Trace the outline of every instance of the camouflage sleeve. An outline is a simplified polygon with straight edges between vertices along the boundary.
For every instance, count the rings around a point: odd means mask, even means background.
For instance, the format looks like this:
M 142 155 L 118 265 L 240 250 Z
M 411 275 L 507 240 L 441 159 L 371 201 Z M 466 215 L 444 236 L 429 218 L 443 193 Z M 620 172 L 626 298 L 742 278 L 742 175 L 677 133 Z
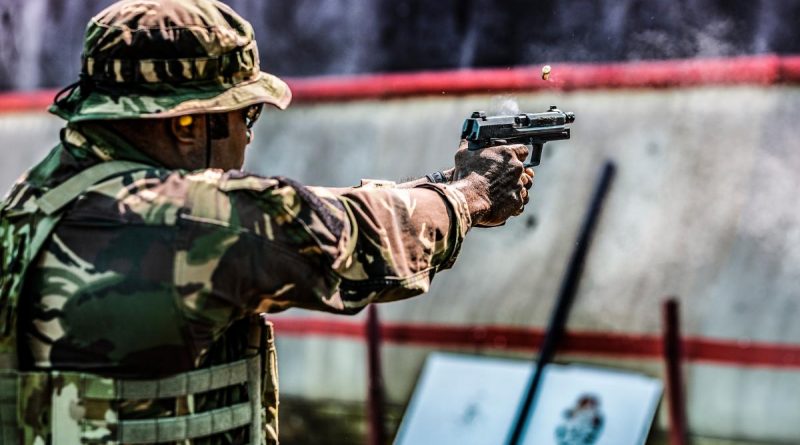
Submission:
M 261 178 L 227 173 L 219 184 L 231 202 L 231 217 L 257 238 L 247 243 L 237 242 L 227 248 L 226 260 L 218 265 L 214 287 L 247 290 L 248 307 L 256 311 L 276 312 L 292 306 L 342 313 L 355 313 L 370 302 L 398 300 L 426 292 L 435 273 L 452 265 L 471 222 L 463 194 L 449 186 L 428 184 L 409 189 L 381 186 L 370 183 L 346 190 L 304 186 L 285 178 Z
M 151 169 L 116 176 L 93 186 L 68 209 L 40 256 L 27 284 L 30 295 L 30 348 L 38 366 L 64 366 L 84 369 L 122 366 L 129 370 L 143 362 L 151 373 L 194 367 L 233 322 L 255 312 L 274 312 L 294 306 L 341 313 L 355 313 L 369 302 L 401 299 L 426 291 L 435 273 L 453 263 L 470 222 L 464 197 L 448 186 L 432 185 L 408 189 L 384 188 L 368 185 L 342 191 L 304 186 L 284 178 L 268 178 L 210 169 L 192 173 Z M 156 352 L 173 358 L 155 363 L 135 359 Z
M 348 242 L 331 266 L 340 280 L 339 291 L 342 305 L 346 311 L 357 310 L 371 302 L 397 300 L 410 297 L 427 291 L 436 272 L 449 267 L 454 263 L 465 235 L 471 224 L 465 199 L 462 194 L 449 186 L 428 184 L 408 189 L 402 189 L 382 184 L 368 183 L 338 195 L 346 211 L 346 220 L 349 230 L 342 236 Z

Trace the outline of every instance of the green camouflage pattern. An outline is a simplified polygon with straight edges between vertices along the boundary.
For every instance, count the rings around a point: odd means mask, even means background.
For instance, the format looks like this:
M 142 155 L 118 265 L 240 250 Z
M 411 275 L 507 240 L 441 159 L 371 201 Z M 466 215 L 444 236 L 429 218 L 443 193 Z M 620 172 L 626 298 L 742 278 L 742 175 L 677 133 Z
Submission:
M 277 408 L 278 404 L 276 357 L 272 325 L 261 317 L 250 317 L 250 329 L 246 334 L 234 327 L 230 330 L 240 344 L 243 337 L 249 337 L 246 351 L 226 346 L 227 352 L 256 358 L 247 360 L 247 386 L 256 385 L 251 389 L 260 393 L 251 393 L 249 387 L 246 396 L 240 377 L 224 390 L 209 390 L 202 387 L 225 377 L 225 373 L 195 381 L 195 390 L 179 397 L 172 396 L 151 400 L 130 396 L 131 392 L 141 394 L 142 383 L 147 385 L 147 391 L 188 391 L 174 384 L 175 376 L 171 376 L 164 381 L 109 378 L 90 373 L 63 371 L 58 370 L 17 372 L 0 370 L 0 386 L 6 389 L 3 396 L 12 396 L 21 427 L 19 431 L 10 429 L 14 424 L 0 423 L 0 443 L 60 445 L 128 443 L 121 436 L 125 430 L 131 438 L 131 421 L 152 420 L 168 421 L 175 416 L 196 419 L 204 413 L 217 408 L 229 407 L 244 402 L 254 409 L 243 427 L 217 425 L 228 431 L 214 435 L 201 434 L 193 439 L 176 442 L 182 444 L 238 444 L 243 443 L 278 444 Z M 173 437 L 185 429 L 164 424 L 146 431 L 154 437 Z M 15 382 L 13 393 L 8 395 L 7 380 Z M 185 377 L 190 382 L 198 377 L 186 372 Z M 257 394 L 255 405 L 249 401 L 250 394 Z M 4 409 L 6 401 L 0 398 L 0 409 Z M 198 431 L 185 433 L 191 438 Z M 130 390 L 130 383 L 139 389 Z M 251 436 L 254 426 L 257 436 Z M 241 366 L 246 362 L 238 362 L 236 366 Z
M 454 188 L 436 183 L 408 189 L 367 183 L 347 190 L 305 186 L 284 177 L 267 178 L 236 171 L 204 170 L 192 172 L 162 168 L 109 131 L 69 124 L 62 133 L 62 141 L 48 157 L 19 180 L 3 203 L 0 225 L 3 274 L 0 314 L 0 354 L 13 352 L 13 321 L 17 315 L 23 350 L 19 351 L 22 369 L 69 370 L 116 378 L 155 378 L 237 360 L 247 355 L 250 316 L 298 307 L 352 315 L 370 303 L 404 299 L 427 291 L 435 273 L 452 265 L 471 222 L 464 197 Z M 152 167 L 121 174 L 95 184 L 69 206 L 30 267 L 21 290 L 19 253 L 38 228 L 39 214 L 27 212 L 36 197 L 94 163 L 118 159 L 148 163 Z M 100 419 L 111 419 L 92 426 L 83 421 L 81 434 L 96 434 L 106 438 L 114 419 L 136 419 L 203 411 L 246 401 L 247 394 L 219 390 L 190 401 L 150 400 L 116 406 L 91 406 L 104 412 Z M 20 417 L 29 443 L 47 443 L 49 425 L 42 420 L 42 407 L 60 401 L 70 409 L 55 414 L 75 416 L 91 405 L 65 391 L 61 401 L 33 384 L 23 388 L 25 395 Z M 272 438 L 277 435 L 277 370 L 273 348 L 266 367 L 263 419 Z M 240 443 L 247 431 L 192 441 L 198 445 Z M 18 308 L 3 305 L 13 288 L 21 297 Z
M 252 26 L 225 4 L 212 0 L 123 0 L 112 5 L 92 19 L 87 27 L 84 43 L 80 81 L 52 106 L 50 111 L 69 121 L 139 118 L 163 118 L 195 113 L 224 112 L 259 103 L 269 103 L 283 109 L 291 102 L 291 93 L 287 84 L 277 77 L 261 71 L 259 57 Z

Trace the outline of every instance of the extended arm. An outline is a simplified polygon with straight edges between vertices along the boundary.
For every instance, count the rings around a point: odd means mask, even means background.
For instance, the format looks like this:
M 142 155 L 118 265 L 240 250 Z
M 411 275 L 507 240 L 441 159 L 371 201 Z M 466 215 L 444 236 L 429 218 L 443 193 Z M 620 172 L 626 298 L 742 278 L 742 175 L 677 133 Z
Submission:
M 307 233 L 308 237 L 293 236 L 293 242 L 302 244 L 291 249 L 303 253 L 304 267 L 294 264 L 294 269 L 284 268 L 284 275 L 294 275 L 300 270 L 306 270 L 299 275 L 314 279 L 295 279 L 278 295 L 265 296 L 260 310 L 277 310 L 297 306 L 346 313 L 354 313 L 372 301 L 390 301 L 413 296 L 426 291 L 435 273 L 452 265 L 467 231 L 474 223 L 490 225 L 500 223 L 520 210 L 527 199 L 526 192 L 531 179 L 522 166 L 528 150 L 523 146 L 496 147 L 478 152 L 458 151 L 454 176 L 459 178 L 450 185 L 422 183 L 414 187 L 396 187 L 374 184 L 345 189 L 310 187 L 293 184 L 279 193 L 281 199 L 294 203 L 295 217 L 282 225 L 284 231 Z M 278 221 L 286 220 L 286 216 L 276 215 Z
M 465 196 L 453 186 L 429 185 L 407 189 L 379 187 L 370 185 L 353 188 L 343 193 L 322 187 L 308 187 L 293 183 L 266 191 L 258 198 L 278 204 L 267 207 L 269 220 L 262 231 L 268 235 L 246 245 L 245 256 L 255 256 L 247 261 L 240 255 L 234 256 L 241 265 L 263 267 L 263 271 L 242 272 L 235 274 L 241 281 L 235 288 L 257 288 L 255 305 L 256 311 L 279 311 L 293 306 L 342 313 L 354 313 L 372 301 L 390 301 L 410 297 L 426 291 L 435 273 L 452 265 L 466 233 L 472 223 Z

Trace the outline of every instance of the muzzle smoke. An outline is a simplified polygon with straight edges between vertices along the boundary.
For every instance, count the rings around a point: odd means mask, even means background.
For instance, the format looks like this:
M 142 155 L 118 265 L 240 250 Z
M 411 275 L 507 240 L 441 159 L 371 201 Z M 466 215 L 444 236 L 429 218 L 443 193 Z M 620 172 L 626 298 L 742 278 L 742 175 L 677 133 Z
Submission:
M 489 109 L 489 115 L 514 115 L 519 114 L 520 108 L 516 97 L 509 95 L 498 95 L 492 97 Z

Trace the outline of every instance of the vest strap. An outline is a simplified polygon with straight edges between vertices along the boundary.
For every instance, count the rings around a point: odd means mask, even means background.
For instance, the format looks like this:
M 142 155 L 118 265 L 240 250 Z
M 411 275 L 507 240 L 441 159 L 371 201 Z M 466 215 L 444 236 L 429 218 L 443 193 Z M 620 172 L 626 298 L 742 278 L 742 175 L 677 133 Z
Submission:
M 91 374 L 63 372 L 56 372 L 52 374 L 62 376 L 73 381 L 81 381 L 82 396 L 90 399 L 101 400 L 134 400 L 168 398 L 177 398 L 223 388 L 248 382 L 248 368 L 249 362 L 259 360 L 255 357 L 227 364 L 181 373 L 167 378 L 152 380 L 121 380 L 104 378 Z
M 0 372 L 0 435 L 1 443 L 17 443 L 20 408 L 18 396 L 22 379 L 48 382 L 52 381 L 69 382 L 78 387 L 73 396 L 80 400 L 112 400 L 116 401 L 175 398 L 241 384 L 247 384 L 249 401 L 200 413 L 165 418 L 134 420 L 118 420 L 113 423 L 116 433 L 115 438 L 119 443 L 138 444 L 174 442 L 207 436 L 251 425 L 251 440 L 261 440 L 260 357 L 256 356 L 234 362 L 179 374 L 175 376 L 154 380 L 129 380 L 106 378 L 94 375 L 74 372 L 28 372 L 6 371 Z M 54 413 L 64 411 L 55 392 L 47 399 Z M 70 431 L 62 430 L 63 426 L 54 422 L 52 432 L 64 440 L 71 436 Z M 105 419 L 86 417 L 83 422 L 103 422 Z M 46 383 L 42 389 L 48 388 Z
M 227 431 L 250 424 L 254 419 L 250 402 L 246 402 L 227 407 L 208 411 L 203 413 L 169 418 L 149 420 L 129 420 L 121 421 L 116 425 L 118 442 L 128 444 L 143 444 L 173 442 L 207 436 Z
M 128 171 L 146 168 L 152 168 L 152 166 L 137 162 L 116 160 L 116 161 L 101 162 L 90 167 L 73 176 L 61 184 L 45 193 L 36 201 L 39 209 L 44 213 L 49 216 L 57 212 L 62 208 L 84 192 L 91 186 L 108 177 Z

